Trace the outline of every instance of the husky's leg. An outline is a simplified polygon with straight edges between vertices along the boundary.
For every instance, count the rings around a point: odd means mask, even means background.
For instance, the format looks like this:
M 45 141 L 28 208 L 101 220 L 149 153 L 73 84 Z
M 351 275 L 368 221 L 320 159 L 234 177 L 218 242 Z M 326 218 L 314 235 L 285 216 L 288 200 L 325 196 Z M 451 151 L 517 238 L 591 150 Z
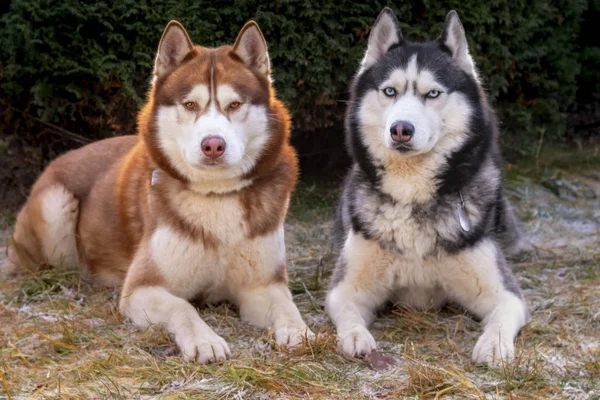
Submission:
M 277 344 L 284 345 L 294 346 L 302 343 L 303 339 L 313 339 L 314 335 L 302 319 L 301 315 L 293 301 L 291 293 L 286 285 L 282 283 L 274 283 L 266 286 L 252 289 L 247 288 L 240 291 L 236 297 L 239 306 L 241 318 L 251 324 L 260 328 L 272 328 L 274 332 Z
M 482 319 L 482 323 L 484 330 L 474 348 L 472 358 L 474 363 L 487 363 L 494 366 L 504 361 L 510 361 L 514 356 L 514 340 L 520 329 L 526 323 L 528 316 L 527 307 L 519 288 L 510 270 L 507 266 L 503 254 L 492 241 L 485 239 L 473 248 L 463 251 L 457 255 L 448 257 L 439 270 L 442 276 L 441 282 L 449 297 L 459 303 Z
M 351 230 L 344 245 L 326 300 L 326 311 L 336 326 L 339 350 L 349 356 L 368 354 L 376 348 L 376 342 L 366 327 L 372 322 L 376 310 L 388 299 L 391 292 L 392 279 L 387 273 L 390 262 L 384 254 L 377 243 L 365 239 Z
M 272 328 L 274 332 L 277 343 L 292 346 L 302 343 L 304 338 L 312 339 L 314 335 L 306 325 L 293 301 L 291 293 L 287 286 L 287 276 L 283 225 L 278 230 L 270 234 L 253 239 L 239 246 L 238 253 L 234 258 L 228 271 L 229 275 L 226 280 L 234 303 L 239 307 L 241 318 L 251 324 L 261 328 Z
M 23 268 L 34 272 L 44 265 L 51 265 L 57 267 L 73 267 L 77 265 L 78 259 L 76 240 L 76 230 L 79 207 L 78 201 L 71 192 L 59 183 L 54 183 L 39 190 L 32 194 L 18 216 L 13 237 L 8 247 L 8 256 L 9 272 Z
M 120 312 L 130 318 L 134 324 L 140 327 L 146 327 L 153 324 L 165 326 L 174 339 L 186 360 L 194 360 L 202 364 L 224 360 L 231 354 L 226 342 L 218 335 L 203 321 L 194 307 L 186 300 L 174 295 L 161 285 L 163 281 L 158 270 L 147 257 L 142 255 L 136 257 L 130 268 L 125 281 L 120 300 Z
M 526 251 L 531 249 L 531 245 L 524 235 L 520 224 L 516 216 L 514 208 L 506 196 L 502 195 L 500 202 L 497 207 L 500 217 L 495 228 L 501 245 L 506 254 L 511 255 L 517 254 L 521 251 Z

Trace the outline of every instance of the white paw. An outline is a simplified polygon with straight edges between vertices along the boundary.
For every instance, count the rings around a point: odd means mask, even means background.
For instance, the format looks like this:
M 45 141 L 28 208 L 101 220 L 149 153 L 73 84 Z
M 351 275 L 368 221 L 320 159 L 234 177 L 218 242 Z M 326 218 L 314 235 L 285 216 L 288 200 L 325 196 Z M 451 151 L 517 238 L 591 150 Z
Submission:
M 368 330 L 364 327 L 356 327 L 344 332 L 338 333 L 338 349 L 346 355 L 350 357 L 369 354 L 376 349 L 376 344 L 375 340 Z
M 515 351 L 513 342 L 513 338 L 508 335 L 504 335 L 499 331 L 495 329 L 490 330 L 486 330 L 479 338 L 474 348 L 472 358 L 473 362 L 477 364 L 486 364 L 490 366 L 497 366 L 502 365 L 503 362 L 509 362 L 513 360 Z
M 229 357 L 231 353 L 225 340 L 213 332 L 206 333 L 198 334 L 195 336 L 186 336 L 176 341 L 179 347 L 185 360 L 188 361 L 194 360 L 201 364 L 206 364 L 212 362 L 216 362 L 223 361 Z
M 286 345 L 291 347 L 296 346 L 302 344 L 305 338 L 309 340 L 314 340 L 315 334 L 305 325 L 296 326 L 294 325 L 284 325 L 277 327 L 274 331 L 276 343 L 279 345 Z

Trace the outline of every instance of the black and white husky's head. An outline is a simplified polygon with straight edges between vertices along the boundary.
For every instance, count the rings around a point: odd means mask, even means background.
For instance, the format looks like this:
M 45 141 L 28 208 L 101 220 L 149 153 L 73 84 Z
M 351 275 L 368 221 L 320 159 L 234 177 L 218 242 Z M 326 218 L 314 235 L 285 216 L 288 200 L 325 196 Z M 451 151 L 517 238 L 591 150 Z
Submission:
M 403 38 L 398 21 L 390 9 L 386 8 L 379 15 L 370 33 L 367 50 L 351 90 L 351 102 L 347 116 L 347 142 L 351 154 L 365 172 L 376 178 L 378 169 L 384 169 L 391 164 L 407 162 L 414 158 L 435 157 L 447 164 L 461 164 L 459 159 L 453 161 L 449 159 L 462 157 L 469 153 L 469 163 L 476 162 L 477 154 L 486 152 L 481 147 L 493 142 L 493 121 L 480 86 L 473 61 L 469 53 L 465 32 L 456 12 L 452 11 L 447 15 L 442 35 L 436 40 L 423 43 L 411 43 Z

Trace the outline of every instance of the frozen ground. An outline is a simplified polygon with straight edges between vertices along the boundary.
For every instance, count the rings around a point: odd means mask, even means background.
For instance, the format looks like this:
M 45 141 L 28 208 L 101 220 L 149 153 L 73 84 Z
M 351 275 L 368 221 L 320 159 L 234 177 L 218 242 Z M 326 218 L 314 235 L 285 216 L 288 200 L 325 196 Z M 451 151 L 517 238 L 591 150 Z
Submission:
M 72 271 L 48 271 L 39 275 L 0 280 L 0 398 L 113 398 L 218 399 L 327 398 L 368 399 L 414 397 L 483 398 L 600 399 L 600 170 L 597 154 L 585 155 L 590 159 L 572 168 L 559 159 L 548 163 L 547 168 L 511 168 L 508 188 L 535 250 L 512 261 L 533 317 L 517 339 L 518 359 L 498 371 L 471 365 L 470 353 L 480 332 L 477 322 L 454 306 L 435 313 L 386 310 L 371 327 L 382 351 L 398 359 L 398 365 L 386 371 L 373 371 L 365 360 L 350 360 L 336 354 L 334 330 L 323 312 L 324 295 L 332 265 L 330 238 L 332 205 L 338 192 L 332 185 L 301 185 L 294 198 L 286 227 L 291 289 L 304 316 L 319 338 L 312 346 L 290 351 L 276 348 L 271 335 L 240 322 L 235 310 L 225 304 L 199 310 L 203 318 L 231 344 L 233 359 L 217 365 L 203 366 L 183 363 L 171 339 L 159 328 L 139 332 L 124 321 L 117 311 L 117 291 L 109 290 L 94 291 Z M 13 218 L 5 217 L 0 246 L 5 245 Z

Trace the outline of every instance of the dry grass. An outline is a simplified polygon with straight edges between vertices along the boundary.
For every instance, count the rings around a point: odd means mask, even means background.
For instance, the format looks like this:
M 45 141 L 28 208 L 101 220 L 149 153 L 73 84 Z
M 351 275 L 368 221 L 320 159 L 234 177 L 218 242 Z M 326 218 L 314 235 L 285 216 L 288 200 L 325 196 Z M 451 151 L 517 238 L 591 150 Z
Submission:
M 302 185 L 294 198 L 287 226 L 288 252 L 291 286 L 296 301 L 310 326 L 318 333 L 318 340 L 306 347 L 290 350 L 276 348 L 271 334 L 241 323 L 234 309 L 224 304 L 199 310 L 203 318 L 231 344 L 233 359 L 216 365 L 202 366 L 183 362 L 168 335 L 160 327 L 139 331 L 124 321 L 117 311 L 117 290 L 94 290 L 73 271 L 49 270 L 36 275 L 0 280 L 0 398 L 86 398 L 243 399 L 300 398 L 378 399 L 417 398 L 557 398 L 588 399 L 600 398 L 600 200 L 591 198 L 559 198 L 530 178 L 518 178 L 509 186 L 537 252 L 515 261 L 515 269 L 531 310 L 532 318 L 518 338 L 518 359 L 498 371 L 470 364 L 470 353 L 480 332 L 477 322 L 455 306 L 434 313 L 394 309 L 384 310 L 371 328 L 382 352 L 397 358 L 399 364 L 386 371 L 372 371 L 364 359 L 350 360 L 336 354 L 334 330 L 323 311 L 324 296 L 333 261 L 330 238 L 332 204 L 338 194 L 329 187 Z M 587 182 L 597 182 L 593 188 L 600 197 L 599 181 L 592 176 Z M 6 243 L 8 227 L 3 227 L 0 244 Z

